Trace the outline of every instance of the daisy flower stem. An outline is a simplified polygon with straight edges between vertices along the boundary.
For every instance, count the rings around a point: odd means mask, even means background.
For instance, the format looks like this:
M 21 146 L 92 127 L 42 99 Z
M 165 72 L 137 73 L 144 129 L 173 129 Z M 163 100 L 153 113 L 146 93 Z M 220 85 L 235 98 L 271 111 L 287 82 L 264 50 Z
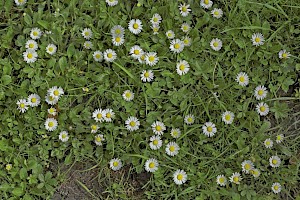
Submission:
M 112 62 L 121 69 L 131 78 L 136 82 L 138 82 L 135 78 L 129 71 L 119 64 L 115 62 Z
M 148 157 L 137 154 L 126 154 L 129 156 L 134 157 L 138 157 L 146 160 L 150 158 Z
M 196 126 L 190 129 L 186 132 L 183 134 L 181 135 L 183 136 L 179 136 L 181 137 L 176 140 L 178 141 L 182 139 L 188 134 L 196 129 L 203 127 L 201 126 L 203 125 L 200 125 Z

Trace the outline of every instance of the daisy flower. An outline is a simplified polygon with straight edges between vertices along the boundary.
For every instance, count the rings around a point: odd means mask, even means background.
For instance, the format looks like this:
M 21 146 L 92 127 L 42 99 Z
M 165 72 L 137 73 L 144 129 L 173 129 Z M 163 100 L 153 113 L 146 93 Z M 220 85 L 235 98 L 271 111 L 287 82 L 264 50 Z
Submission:
M 118 4 L 118 0 L 106 0 L 106 3 L 110 6 L 114 6 Z
M 93 57 L 95 61 L 100 62 L 103 60 L 103 55 L 101 51 L 96 51 L 93 53 Z
M 59 138 L 62 142 L 67 142 L 69 138 L 68 133 L 67 131 L 62 131 L 61 133 L 60 131 Z
M 132 116 L 128 118 L 125 122 L 127 130 L 131 131 L 131 132 L 139 129 L 140 123 L 138 119 L 138 118 Z
M 163 133 L 166 129 L 166 128 L 163 122 L 157 121 L 155 121 L 151 126 L 154 133 L 158 135 L 163 135 Z
M 212 16 L 218 19 L 222 17 L 223 13 L 223 11 L 222 10 L 218 8 L 214 8 L 211 12 Z
M 257 113 L 261 116 L 266 116 L 269 112 L 269 106 L 265 103 L 262 102 L 260 103 L 257 105 L 256 104 L 256 109 Z
M 150 147 L 152 150 L 156 150 L 160 149 L 162 145 L 162 141 L 160 137 L 161 136 L 153 135 L 154 136 L 150 137 L 150 144 L 149 142 Z
M 174 156 L 178 154 L 180 149 L 180 148 L 177 143 L 173 142 L 169 142 L 167 145 L 165 150 L 168 155 L 170 156 Z
M 176 65 L 176 70 L 178 74 L 178 75 L 182 76 L 180 75 L 184 75 L 189 71 L 190 67 L 187 61 L 183 60 L 180 60 Z
M 31 51 L 36 51 L 38 49 L 38 45 L 36 41 L 34 40 L 28 40 L 25 45 L 26 49 L 33 50 Z
M 227 182 L 227 178 L 223 175 L 218 175 L 216 181 L 218 185 L 222 186 L 226 186 Z
M 211 7 L 212 7 L 213 3 L 211 0 L 201 0 L 200 2 L 200 6 L 207 9 Z
M 153 34 L 156 35 L 157 35 L 160 28 L 159 24 L 153 24 L 152 26 L 151 24 L 152 31 L 153 29 Z
M 117 57 L 117 55 L 115 51 L 111 49 L 106 49 L 108 50 L 105 50 L 103 54 L 105 61 L 109 62 L 113 62 Z
M 38 106 L 40 103 L 40 96 L 36 94 L 31 94 L 30 96 L 29 94 L 27 101 L 29 106 L 34 107 Z
M 237 184 L 240 184 L 240 182 L 242 179 L 241 175 L 239 174 L 241 173 L 235 172 L 234 172 L 230 178 L 230 182 Z
M 222 121 L 226 124 L 231 124 L 233 122 L 234 118 L 234 116 L 235 116 L 233 112 L 229 111 L 227 111 L 223 113 L 222 116 Z
M 152 71 L 153 70 L 143 70 L 141 74 L 141 80 L 144 82 L 150 82 L 154 79 L 154 75 Z
M 252 41 L 254 46 L 258 46 L 263 45 L 265 40 L 264 41 L 264 36 L 260 33 L 254 33 L 252 36 Z
M 202 127 L 203 132 L 206 136 L 210 137 L 214 136 L 217 131 L 217 129 L 214 123 L 210 122 L 206 122 Z
M 128 28 L 131 33 L 132 31 L 132 33 L 137 35 L 138 34 L 142 31 L 142 27 L 143 27 L 141 20 L 137 19 L 134 19 L 130 20 L 130 21 L 128 25 Z
M 151 172 L 152 173 L 158 170 L 158 167 L 159 165 L 157 160 L 153 158 L 148 159 L 145 163 L 145 169 L 147 172 Z
M 85 49 L 89 49 L 93 48 L 93 46 L 92 42 L 88 41 L 85 41 L 83 45 Z
M 175 53 L 179 53 L 183 51 L 184 47 L 184 45 L 183 41 L 182 41 L 179 39 L 175 39 L 171 41 L 170 46 L 170 50 Z
M 132 101 L 134 98 L 134 93 L 129 90 L 125 90 L 123 94 L 122 95 L 123 99 L 126 101 Z
M 179 7 L 180 13 L 183 17 L 189 16 L 188 15 L 191 10 L 189 7 L 191 6 L 188 4 L 186 5 L 184 2 L 182 5 L 181 3 Z
M 272 187 L 272 191 L 276 194 L 280 192 L 282 188 L 280 183 L 276 182 L 274 184 L 273 182 L 271 189 Z
M 124 44 L 125 41 L 124 36 L 118 36 L 120 35 L 113 37 L 112 40 L 114 46 L 119 46 L 123 44 Z
M 173 179 L 175 183 L 175 184 L 180 185 L 186 182 L 187 180 L 187 175 L 185 171 L 183 170 L 178 169 L 178 170 L 175 171 L 173 175 Z
M 50 96 L 48 93 L 45 97 L 45 101 L 50 105 L 54 105 L 58 102 L 58 98 L 53 96 Z
M 91 133 L 96 133 L 98 131 L 99 127 L 99 126 L 94 124 L 92 125 L 91 126 Z
M 12 169 L 12 164 L 6 164 L 5 168 L 8 172 L 9 171 Z
M 248 85 L 249 83 L 249 79 L 248 75 L 244 72 L 239 72 L 241 73 L 237 74 L 237 76 L 235 80 L 239 83 L 239 85 L 243 86 L 243 87 Z
M 46 48 L 46 52 L 51 55 L 55 54 L 57 50 L 57 49 L 56 45 L 52 44 L 49 44 Z
M 131 46 L 130 53 L 133 58 L 137 59 L 144 53 L 140 46 L 136 45 L 135 44 L 132 48 Z
M 181 26 L 181 30 L 185 33 L 187 33 L 191 28 L 189 24 L 187 23 L 183 23 Z
M 42 35 L 42 33 L 40 29 L 38 28 L 32 28 L 31 32 L 30 33 L 30 37 L 34 40 L 39 39 Z
M 101 134 L 99 134 L 95 136 L 95 140 L 94 141 L 97 146 L 101 146 L 103 141 L 105 140 L 103 135 Z
M 58 111 L 54 108 L 52 107 L 47 110 L 49 112 L 47 113 L 53 116 L 56 116 L 57 112 Z
M 191 38 L 187 36 L 186 36 L 182 39 L 184 46 L 191 46 Z
M 115 114 L 112 109 L 106 109 L 104 110 L 103 111 L 104 114 L 103 117 L 106 122 L 112 122 L 112 120 L 115 116 Z
M 257 169 L 254 169 L 250 170 L 250 172 L 253 176 L 254 178 L 258 178 L 260 175 L 261 174 L 259 170 Z
M 118 158 L 115 158 L 111 160 L 109 164 L 110 164 L 110 168 L 115 171 L 116 171 L 120 169 L 121 169 L 122 165 L 122 161 Z
M 86 28 L 84 30 L 83 28 L 82 35 L 83 37 L 88 40 L 92 38 L 93 34 L 91 30 L 92 29 Z
M 60 87 L 54 86 L 50 88 L 49 88 L 47 92 L 50 96 L 60 99 L 58 98 L 64 94 L 64 90 Z
M 272 148 L 273 146 L 273 141 L 269 138 L 265 140 L 264 143 L 265 147 L 268 148 Z
M 125 29 L 120 25 L 116 25 L 112 27 L 111 32 L 112 36 L 114 37 L 119 36 L 123 36 L 125 31 Z
M 173 128 L 170 133 L 170 135 L 174 138 L 179 138 L 181 134 L 181 132 L 179 128 Z
M 290 52 L 288 52 L 284 49 L 282 50 L 278 53 L 280 59 L 286 59 L 290 57 L 291 56 Z
M 277 156 L 273 156 L 269 158 L 269 162 L 271 167 L 275 168 L 279 167 L 281 163 L 281 159 Z
M 162 17 L 157 13 L 155 13 L 152 17 L 150 21 L 152 24 L 156 24 L 157 25 L 161 23 Z
M 254 91 L 254 95 L 257 100 L 264 100 L 262 99 L 266 98 L 268 92 L 266 87 L 262 85 L 260 85 L 256 87 Z
M 184 122 L 188 125 L 190 125 L 194 123 L 195 119 L 194 115 L 190 114 L 186 116 L 185 115 Z
M 146 63 L 145 58 L 145 53 L 142 53 L 138 59 L 138 61 L 142 64 Z
M 283 141 L 284 137 L 284 135 L 282 134 L 280 134 L 276 136 L 276 143 L 281 143 Z
M 27 1 L 28 0 L 15 0 L 15 2 L 17 6 L 21 6 L 25 4 Z
M 24 53 L 23 51 L 24 62 L 25 61 L 28 63 L 34 63 L 37 59 L 38 55 L 36 51 L 31 50 L 27 49 Z
M 215 38 L 211 40 L 210 45 L 213 50 L 218 51 L 222 48 L 222 41 L 220 39 L 216 38 Z
M 157 53 L 155 52 L 148 52 L 147 54 L 146 52 L 145 58 L 146 64 L 152 66 L 156 65 L 158 63 L 159 59 L 159 57 L 157 57 Z
M 26 112 L 28 109 L 28 103 L 26 99 L 19 99 L 17 102 L 18 108 L 16 109 L 21 110 L 19 111 L 23 113 Z
M 252 171 L 254 168 L 254 167 L 253 163 L 249 160 L 244 160 L 246 161 L 243 161 L 241 165 L 242 165 L 242 171 L 247 174 L 249 174 L 251 169 Z
M 92 114 L 92 116 L 96 122 L 103 122 L 104 121 L 104 117 L 105 113 L 104 110 L 100 109 L 96 109 Z
M 53 118 L 47 118 L 45 122 L 45 126 L 46 130 L 51 131 L 57 130 L 56 129 L 58 125 L 58 124 L 57 120 Z
M 175 33 L 171 30 L 168 30 L 166 33 L 167 38 L 169 39 L 173 39 L 175 37 Z

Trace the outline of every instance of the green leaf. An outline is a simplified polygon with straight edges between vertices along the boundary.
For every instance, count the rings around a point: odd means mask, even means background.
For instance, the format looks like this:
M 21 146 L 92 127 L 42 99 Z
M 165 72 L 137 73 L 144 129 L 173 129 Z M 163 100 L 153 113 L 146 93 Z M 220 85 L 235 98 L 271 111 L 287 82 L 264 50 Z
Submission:
M 32 23 L 32 19 L 30 15 L 28 14 L 27 13 L 24 17 L 24 20 L 27 25 L 31 25 Z
M 24 193 L 23 189 L 21 188 L 16 188 L 12 190 L 12 194 L 19 197 L 23 195 Z
M 12 80 L 11 76 L 7 75 L 3 75 L 1 79 L 3 84 L 3 85 L 7 85 L 11 83 L 12 81 Z
M 66 57 L 61 57 L 58 62 L 59 64 L 59 66 L 61 70 L 61 72 L 64 72 L 67 67 L 68 64 L 67 61 Z
M 49 22 L 43 20 L 39 20 L 37 23 L 43 27 L 43 28 L 48 30 L 49 28 Z
M 275 113 L 275 117 L 276 119 L 283 118 L 287 116 L 289 111 L 289 108 L 287 104 L 283 102 L 276 101 L 274 104 L 274 105 L 270 110 Z

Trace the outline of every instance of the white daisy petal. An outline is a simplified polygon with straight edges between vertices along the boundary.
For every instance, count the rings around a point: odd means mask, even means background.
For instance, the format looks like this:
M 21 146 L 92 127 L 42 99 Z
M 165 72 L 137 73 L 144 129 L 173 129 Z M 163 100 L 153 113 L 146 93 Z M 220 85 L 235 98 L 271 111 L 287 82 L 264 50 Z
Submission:
M 40 96 L 36 94 L 31 94 L 30 96 L 29 94 L 27 101 L 29 106 L 34 107 L 38 106 L 40 104 L 41 100 Z
M 182 5 L 181 3 L 179 7 L 180 13 L 183 17 L 189 16 L 188 15 L 191 10 L 189 7 L 191 6 L 188 4 L 186 5 L 184 2 Z
M 151 126 L 154 133 L 158 135 L 163 135 L 165 130 L 166 130 L 166 128 L 163 122 L 157 121 L 155 121 Z
M 212 8 L 213 2 L 214 1 L 208 0 L 201 0 L 200 2 L 200 6 L 206 9 L 210 8 L 211 6 Z
M 242 165 L 242 171 L 247 174 L 251 173 L 249 172 L 254 169 L 254 165 L 250 160 L 246 160 L 244 161 L 243 161 L 241 165 Z
M 26 49 L 33 50 L 31 51 L 36 51 L 38 49 L 38 45 L 36 41 L 34 40 L 28 40 L 25 45 Z
M 211 122 L 206 122 L 202 127 L 203 132 L 206 136 L 210 137 L 214 136 L 217 131 L 217 129 L 215 125 L 216 124 L 214 124 Z
M 62 142 L 67 142 L 69 138 L 68 133 L 67 131 L 62 131 L 61 133 L 60 131 L 59 138 Z
M 154 136 L 150 137 L 150 144 L 149 142 L 150 147 L 152 150 L 156 150 L 160 149 L 162 145 L 162 141 L 160 137 L 161 136 L 153 135 Z
M 226 186 L 227 182 L 227 178 L 223 175 L 218 175 L 216 181 L 218 185 L 222 186 Z
M 129 31 L 136 35 L 140 33 L 142 30 L 143 24 L 142 26 L 142 21 L 138 19 L 133 19 L 129 21 L 128 27 Z
M 123 165 L 121 160 L 119 158 L 115 158 L 111 160 L 109 164 L 110 164 L 110 168 L 115 171 L 120 170 Z
M 131 132 L 139 129 L 140 123 L 138 119 L 138 118 L 132 116 L 128 118 L 125 122 L 127 130 L 131 131 Z
M 253 43 L 254 46 L 259 46 L 263 45 L 265 40 L 264 41 L 264 36 L 260 33 L 255 33 L 252 35 L 252 39 L 251 39 Z
M 187 180 L 187 175 L 185 171 L 183 170 L 178 169 L 178 170 L 175 171 L 173 175 L 173 179 L 175 183 L 175 184 L 179 185 L 184 184 Z
M 281 163 L 281 159 L 277 156 L 271 156 L 269 159 L 270 166 L 274 168 L 275 168 L 279 167 Z
M 55 54 L 57 50 L 57 49 L 56 45 L 52 44 L 49 44 L 46 48 L 46 52 L 51 55 Z
M 171 41 L 170 46 L 170 50 L 175 53 L 179 53 L 183 51 L 185 45 L 184 45 L 183 41 L 182 41 L 179 39 L 175 39 Z
M 269 112 L 269 106 L 265 103 L 262 102 L 260 103 L 257 105 L 256 104 L 256 109 L 257 113 L 261 116 L 266 116 Z
M 39 39 L 42 35 L 42 31 L 38 28 L 32 28 L 31 32 L 30 33 L 30 37 L 34 40 Z
M 262 99 L 266 98 L 268 92 L 266 87 L 262 85 L 260 85 L 256 87 L 254 91 L 254 95 L 257 100 L 264 100 Z
M 97 146 L 101 146 L 103 143 L 101 142 L 105 141 L 104 136 L 105 135 L 99 134 L 95 136 L 95 140 L 94 141 Z
M 47 118 L 45 122 L 45 126 L 46 130 L 51 131 L 57 130 L 56 129 L 58 125 L 58 124 L 57 120 L 53 118 Z
M 281 184 L 277 182 L 275 182 L 274 184 L 273 182 L 271 189 L 272 187 L 272 191 L 276 194 L 280 193 L 282 188 Z
M 151 172 L 152 173 L 158 170 L 158 167 L 159 165 L 157 160 L 153 158 L 148 159 L 145 163 L 145 169 L 147 172 Z
M 174 156 L 178 154 L 180 149 L 180 148 L 177 143 L 173 142 L 169 142 L 166 147 L 165 152 L 166 150 L 167 155 L 172 156 Z
M 244 72 L 240 72 L 237 76 L 235 80 L 239 83 L 239 85 L 243 86 L 243 87 L 248 85 L 249 83 L 249 79 L 248 75 Z
M 288 52 L 284 49 L 282 50 L 278 53 L 280 59 L 287 59 L 291 56 L 290 52 Z
M 23 113 L 27 111 L 28 109 L 28 105 L 29 105 L 26 99 L 20 99 L 18 101 L 17 100 L 18 110 Z
M 211 48 L 216 51 L 219 51 L 222 47 L 222 41 L 220 39 L 216 38 L 214 38 L 210 43 Z
M 222 121 L 226 124 L 231 124 L 233 122 L 234 118 L 234 116 L 235 116 L 233 112 L 229 111 L 227 111 L 223 113 L 222 116 Z
M 236 172 L 234 172 L 230 178 L 230 182 L 237 184 L 240 184 L 240 181 L 244 178 L 241 177 L 240 173 Z
M 91 30 L 92 29 L 86 28 L 84 29 L 83 29 L 82 33 L 81 33 L 84 38 L 88 40 L 92 38 L 93 34 Z

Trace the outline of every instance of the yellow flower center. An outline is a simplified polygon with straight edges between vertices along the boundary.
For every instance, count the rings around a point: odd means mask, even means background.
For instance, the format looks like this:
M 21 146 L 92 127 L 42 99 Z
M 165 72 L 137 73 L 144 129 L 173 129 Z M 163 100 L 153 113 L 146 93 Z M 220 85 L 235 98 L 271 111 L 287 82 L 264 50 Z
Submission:
M 51 114 L 54 113 L 54 108 L 50 108 L 49 111 Z
M 134 54 L 137 55 L 141 54 L 140 53 L 140 51 L 138 50 L 134 50 Z
M 182 72 L 185 68 L 185 67 L 182 63 L 179 68 Z
M 193 121 L 193 117 L 192 119 L 191 117 L 187 119 L 188 122 L 192 122 Z
M 184 27 L 183 25 L 183 30 L 187 31 L 189 27 L 185 25 Z
M 33 54 L 32 53 L 28 53 L 27 58 L 32 59 L 33 58 Z
M 173 152 L 175 151 L 175 146 L 170 146 L 169 149 L 172 153 Z
M 106 116 L 107 118 L 111 118 L 111 113 L 107 113 Z
M 21 103 L 20 106 L 21 108 L 25 108 L 25 104 L 23 103 Z
M 140 57 L 141 60 L 144 60 L 145 58 L 144 54 L 143 56 L 142 54 Z
M 151 169 L 155 167 L 155 163 L 153 162 L 152 161 L 149 165 L 149 169 L 150 167 Z
M 99 142 L 101 142 L 101 137 L 96 137 L 96 141 Z
M 279 188 L 278 184 L 277 186 L 276 184 L 274 187 L 274 191 L 275 189 L 277 191 Z
M 53 51 L 53 47 L 49 47 L 48 49 L 51 53 Z
M 67 137 L 66 134 L 63 134 L 62 137 L 64 139 Z
M 29 48 L 34 48 L 34 44 L 32 43 L 30 43 L 29 46 Z
M 57 90 L 56 90 L 52 93 L 56 96 L 60 95 L 59 94 L 59 91 Z
M 158 32 L 159 28 L 155 27 L 153 29 L 154 32 Z
M 33 34 L 34 36 L 38 36 L 38 32 L 36 31 L 34 31 Z
M 101 56 L 100 54 L 96 54 L 95 56 L 98 60 L 99 58 L 100 60 Z
M 239 81 L 243 83 L 245 81 L 245 77 L 243 76 L 242 75 L 239 79 Z
M 98 119 L 102 118 L 102 114 L 100 113 L 98 113 L 97 116 Z
M 287 58 L 287 53 L 283 53 L 282 56 L 283 58 Z
M 116 161 L 114 161 L 113 164 L 114 167 L 116 167 L 120 164 Z
M 231 117 L 228 113 L 226 116 L 225 114 L 225 120 L 228 121 L 232 118 Z
M 255 171 L 254 169 L 253 174 L 257 176 L 259 173 L 256 169 Z
M 158 125 L 155 127 L 157 131 L 161 131 L 162 129 L 160 125 Z
M 12 169 L 12 165 L 11 164 L 7 164 L 6 166 L 6 170 L 8 170 L 8 171 Z
M 54 122 L 49 122 L 48 125 L 49 127 L 53 127 L 54 126 Z
M 261 112 L 264 112 L 266 110 L 265 106 L 261 106 L 260 109 Z
M 245 169 L 246 170 L 250 170 L 251 169 L 251 165 L 247 163 L 247 165 L 246 163 L 244 167 Z
M 276 159 L 273 159 L 272 162 L 272 164 L 276 165 L 278 162 Z
M 207 6 L 209 4 L 209 0 L 204 0 L 204 2 Z
M 51 101 L 55 100 L 54 99 L 54 97 L 50 96 L 49 99 Z
M 260 42 L 262 40 L 260 38 L 256 37 L 255 40 L 255 42 Z
M 216 11 L 215 10 L 214 15 L 218 16 L 220 14 L 218 13 L 220 12 Z
M 89 36 L 89 32 L 87 31 L 83 34 L 85 34 L 85 36 Z
M 188 39 L 184 39 L 184 44 L 189 44 L 189 40 Z
M 23 0 L 18 0 L 19 3 L 23 3 L 25 1 Z
M 259 90 L 258 93 L 259 96 L 262 96 L 264 92 L 263 90 Z
M 128 98 L 132 97 L 131 96 L 131 93 L 129 92 L 128 92 L 124 95 Z
M 182 11 L 185 12 L 187 11 L 187 9 L 184 5 L 184 7 L 182 7 Z
M 213 128 L 210 126 L 208 126 L 207 129 L 208 132 L 212 132 Z
M 180 48 L 180 44 L 176 43 L 174 46 L 175 49 L 179 49 Z
M 172 136 L 177 136 L 178 134 L 177 130 L 176 132 L 175 130 L 172 134 L 174 135 Z
M 214 42 L 213 45 L 215 47 L 219 46 L 218 45 L 218 42 Z
M 159 19 L 155 17 L 153 20 L 155 22 L 159 21 L 157 20 Z
M 148 72 L 145 72 L 144 75 L 147 79 L 150 75 Z
M 156 59 L 155 58 L 154 56 L 149 56 L 149 61 L 152 62 Z
M 95 125 L 93 125 L 91 126 L 92 130 L 96 130 L 97 128 L 97 126 Z
M 270 145 L 270 141 L 266 141 L 266 145 L 269 146 Z
M 281 136 L 279 134 L 277 137 L 277 140 L 281 141 L 279 140 L 281 140 Z
M 140 26 L 136 23 L 134 23 L 133 26 L 134 29 L 138 29 L 139 27 Z
M 133 121 L 131 121 L 130 124 L 131 127 L 133 127 L 137 124 Z
M 169 33 L 167 34 L 169 38 L 170 37 L 172 36 L 172 33 Z
M 116 37 L 115 40 L 116 42 L 120 42 L 121 40 L 121 38 L 120 37 Z
M 236 184 L 239 180 L 239 177 L 235 176 L 233 179 L 233 180 Z
M 222 178 L 219 178 L 219 182 L 222 183 L 226 182 L 225 181 L 224 177 L 220 177 Z
M 36 103 L 37 99 L 36 98 L 32 98 L 31 101 L 32 103 Z
M 158 140 L 154 140 L 153 143 L 154 145 L 158 145 Z
M 177 178 L 180 182 L 183 178 L 183 175 L 182 174 L 178 174 L 177 177 Z
M 107 56 L 108 58 L 112 58 L 113 57 L 112 53 L 108 53 Z
M 121 32 L 121 30 L 120 29 L 116 29 L 115 32 L 116 34 L 120 34 Z

